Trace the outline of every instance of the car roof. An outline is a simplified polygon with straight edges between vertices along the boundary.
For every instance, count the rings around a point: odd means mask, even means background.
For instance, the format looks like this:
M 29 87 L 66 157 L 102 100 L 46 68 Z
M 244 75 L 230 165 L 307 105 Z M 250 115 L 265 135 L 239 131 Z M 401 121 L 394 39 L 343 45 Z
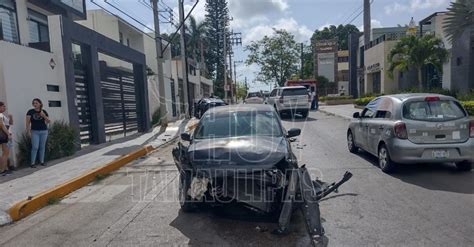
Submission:
M 406 93 L 402 94 L 398 94 L 386 95 L 380 97 L 390 97 L 403 101 L 410 99 L 414 99 L 419 98 L 421 99 L 430 96 L 434 96 L 439 97 L 445 99 L 454 99 L 453 97 L 445 95 L 434 93 Z
M 302 86 L 287 86 L 283 87 L 278 87 L 274 89 L 284 89 L 282 90 L 287 89 L 307 89 L 306 87 Z
M 239 111 L 244 111 L 242 112 L 249 111 L 256 111 L 263 112 L 270 111 L 274 111 L 274 109 L 272 106 L 263 104 L 240 104 L 238 105 L 231 105 L 212 108 L 207 112 L 214 113 L 230 112 Z

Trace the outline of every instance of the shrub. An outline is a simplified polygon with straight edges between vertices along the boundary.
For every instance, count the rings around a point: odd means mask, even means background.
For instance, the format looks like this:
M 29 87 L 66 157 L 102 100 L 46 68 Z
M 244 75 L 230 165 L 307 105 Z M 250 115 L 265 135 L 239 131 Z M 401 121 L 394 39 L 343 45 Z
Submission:
M 465 101 L 474 101 L 474 91 L 471 92 L 466 94 L 458 95 L 458 100 Z
M 160 108 L 159 108 L 153 113 L 152 117 L 151 126 L 154 126 L 160 123 L 161 114 L 160 112 Z
M 45 161 L 48 161 L 60 158 L 69 156 L 74 154 L 79 144 L 75 141 L 78 135 L 78 132 L 76 128 L 62 121 L 57 121 L 50 124 L 48 132 L 49 132 L 46 146 L 45 155 Z M 26 131 L 21 134 L 20 138 L 18 141 L 18 163 L 21 165 L 30 165 L 31 145 L 31 139 Z
M 461 101 L 462 104 L 467 111 L 470 116 L 474 116 L 474 100 L 472 101 Z
M 345 95 L 341 96 L 323 96 L 319 98 L 320 101 L 324 101 L 337 100 L 341 100 L 352 99 L 354 98 L 350 95 Z
M 431 88 L 429 89 L 425 88 L 421 89 L 417 88 L 407 88 L 409 89 L 397 90 L 392 92 L 392 94 L 409 93 L 433 93 L 451 96 L 454 97 L 458 96 L 457 95 L 455 91 L 451 91 L 447 89 L 441 88 Z
M 354 100 L 354 104 L 360 106 L 364 106 L 368 104 L 369 102 L 375 98 L 377 97 L 375 96 L 365 96 L 367 97 L 359 98 L 358 98 Z

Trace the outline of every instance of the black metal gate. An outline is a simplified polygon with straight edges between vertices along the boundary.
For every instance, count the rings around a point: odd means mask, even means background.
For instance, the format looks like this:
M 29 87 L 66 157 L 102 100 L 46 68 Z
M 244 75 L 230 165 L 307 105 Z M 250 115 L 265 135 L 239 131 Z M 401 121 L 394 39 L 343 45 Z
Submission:
M 123 69 L 108 67 L 104 61 L 100 63 L 101 84 L 103 100 L 104 110 L 105 134 L 109 139 L 113 139 L 115 137 L 121 137 L 138 132 L 138 113 L 134 78 L 133 73 L 134 72 Z
M 173 79 L 172 79 L 170 84 L 171 88 L 171 92 L 172 106 L 172 116 L 175 117 L 177 116 L 177 109 L 176 102 L 175 87 L 175 83 Z
M 79 125 L 80 137 L 81 145 L 89 145 L 92 141 L 92 123 L 90 110 L 89 95 L 89 84 L 87 78 L 87 68 L 84 62 L 82 54 L 81 46 L 73 43 L 72 46 L 73 61 L 74 67 L 74 74 L 76 97 L 76 105 L 79 118 Z

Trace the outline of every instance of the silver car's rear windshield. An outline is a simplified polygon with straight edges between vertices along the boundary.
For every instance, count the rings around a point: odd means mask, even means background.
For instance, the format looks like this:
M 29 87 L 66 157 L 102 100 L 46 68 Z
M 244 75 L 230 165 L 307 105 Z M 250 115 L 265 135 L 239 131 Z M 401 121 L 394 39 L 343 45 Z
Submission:
M 279 137 L 283 135 L 277 116 L 273 111 L 236 111 L 232 112 L 222 112 L 207 114 L 202 118 L 194 134 L 194 139 L 202 139 L 219 138 L 243 136 L 270 136 Z
M 308 93 L 307 89 L 303 88 L 297 88 L 295 89 L 284 89 L 282 93 L 283 96 L 295 96 L 308 95 Z
M 466 117 L 466 114 L 458 102 L 450 100 L 423 101 L 422 101 L 413 101 L 405 103 L 403 107 L 403 118 L 408 119 L 422 121 L 437 122 L 454 120 Z
M 262 94 L 259 92 L 255 92 L 253 93 L 249 93 L 247 97 L 249 98 L 252 97 L 262 97 Z

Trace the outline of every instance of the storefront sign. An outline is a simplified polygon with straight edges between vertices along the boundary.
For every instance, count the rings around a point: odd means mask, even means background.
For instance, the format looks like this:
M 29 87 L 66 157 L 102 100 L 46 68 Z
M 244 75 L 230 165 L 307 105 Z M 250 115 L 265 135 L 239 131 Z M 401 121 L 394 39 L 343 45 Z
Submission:
M 380 65 L 380 63 L 376 63 L 368 66 L 367 67 L 366 69 L 367 73 L 372 73 L 377 72 L 381 70 Z
M 336 52 L 337 50 L 337 41 L 333 40 L 321 40 L 323 41 L 319 41 L 315 42 L 315 49 L 317 53 L 330 52 Z

